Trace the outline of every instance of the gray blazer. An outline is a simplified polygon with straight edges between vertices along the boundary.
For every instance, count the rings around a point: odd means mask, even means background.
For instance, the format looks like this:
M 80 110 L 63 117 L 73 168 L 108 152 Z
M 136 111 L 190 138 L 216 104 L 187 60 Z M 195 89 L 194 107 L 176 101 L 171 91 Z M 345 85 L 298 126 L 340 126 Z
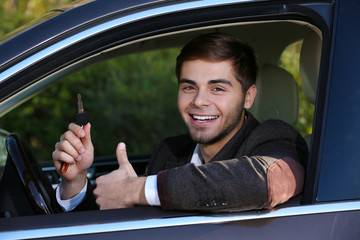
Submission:
M 194 210 L 218 212 L 223 211 L 227 212 L 266 208 L 271 208 L 302 192 L 304 177 L 304 168 L 308 155 L 307 143 L 293 127 L 280 120 L 268 120 L 261 124 L 249 113 L 247 113 L 247 120 L 242 128 L 218 153 L 209 163 L 198 166 L 190 163 L 196 143 L 192 141 L 189 135 L 184 135 L 165 139 L 155 151 L 149 163 L 147 174 L 158 174 L 157 185 L 162 208 L 169 210 Z

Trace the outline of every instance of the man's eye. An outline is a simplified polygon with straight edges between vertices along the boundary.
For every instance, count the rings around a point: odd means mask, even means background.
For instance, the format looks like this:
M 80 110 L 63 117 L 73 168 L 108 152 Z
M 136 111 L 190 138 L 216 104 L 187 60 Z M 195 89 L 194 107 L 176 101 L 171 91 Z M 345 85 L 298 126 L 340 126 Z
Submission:
M 182 89 L 186 91 L 194 90 L 195 88 L 192 86 L 184 86 Z
M 226 90 L 220 87 L 214 87 L 213 90 L 215 92 L 222 92 Z

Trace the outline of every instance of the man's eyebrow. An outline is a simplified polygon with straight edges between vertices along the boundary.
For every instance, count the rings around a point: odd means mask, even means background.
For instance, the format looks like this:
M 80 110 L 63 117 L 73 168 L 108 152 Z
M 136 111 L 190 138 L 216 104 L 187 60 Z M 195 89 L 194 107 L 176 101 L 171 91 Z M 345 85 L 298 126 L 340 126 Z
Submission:
M 179 84 L 184 83 L 186 83 L 196 85 L 196 82 L 195 81 L 184 78 L 183 78 L 179 80 Z
M 221 83 L 226 84 L 230 86 L 232 86 L 232 84 L 229 80 L 223 79 L 216 79 L 208 81 L 208 83 L 209 85 L 214 84 L 216 84 Z
M 213 79 L 215 80 L 210 80 L 208 81 L 208 85 L 216 84 L 223 83 L 221 84 L 226 84 L 230 86 L 232 86 L 232 84 L 229 80 L 223 79 Z M 179 84 L 186 83 L 194 85 L 196 85 L 196 81 L 184 78 L 183 78 L 179 80 Z

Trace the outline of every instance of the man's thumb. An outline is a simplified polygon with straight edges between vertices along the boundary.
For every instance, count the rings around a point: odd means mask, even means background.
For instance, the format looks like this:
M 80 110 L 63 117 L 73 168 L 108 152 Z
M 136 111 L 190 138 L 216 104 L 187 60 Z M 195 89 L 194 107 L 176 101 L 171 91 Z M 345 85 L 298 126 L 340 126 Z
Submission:
M 129 161 L 127 156 L 126 147 L 125 143 L 121 142 L 120 142 L 117 147 L 116 150 L 116 154 L 119 165 L 119 169 L 121 169 L 126 170 L 131 177 L 136 177 L 137 175 Z
M 129 164 L 128 158 L 127 156 L 126 147 L 125 143 L 121 142 L 117 145 L 116 152 L 116 154 L 119 165 L 119 167 L 124 166 L 126 166 L 126 164 Z

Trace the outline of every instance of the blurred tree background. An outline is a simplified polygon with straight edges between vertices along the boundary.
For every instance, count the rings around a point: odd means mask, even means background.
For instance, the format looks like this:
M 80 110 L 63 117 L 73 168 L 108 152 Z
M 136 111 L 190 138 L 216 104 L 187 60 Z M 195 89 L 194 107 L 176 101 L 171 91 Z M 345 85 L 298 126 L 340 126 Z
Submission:
M 80 71 L 69 75 L 32 98 L 0 119 L 0 126 L 10 131 L 15 131 L 30 144 L 31 149 L 38 159 L 49 160 L 53 149 L 61 134 L 66 131 L 69 123 L 74 120 L 74 116 L 77 110 L 77 93 L 81 93 L 85 109 L 89 115 L 92 128 L 92 136 L 96 156 L 103 156 L 114 154 L 117 143 L 122 140 L 127 143 L 128 152 L 134 154 L 151 152 L 162 139 L 168 136 L 186 132 L 185 128 L 177 111 L 177 81 L 174 75 L 175 59 L 179 49 L 171 49 L 160 51 L 143 53 L 120 57 L 95 64 Z
M 177 81 L 174 74 L 175 59 L 180 49 L 169 49 L 122 56 L 93 65 L 70 75 L 43 91 L 0 119 L 0 128 L 17 133 L 28 143 L 37 160 L 45 161 L 51 160 L 51 154 L 60 136 L 67 128 L 69 123 L 74 120 L 74 115 L 77 110 L 77 93 L 81 93 L 85 109 L 89 114 L 92 127 L 92 137 L 95 148 L 95 156 L 102 156 L 111 155 L 115 153 L 116 144 L 120 141 L 126 141 L 129 154 L 151 152 L 163 138 L 181 133 L 186 133 L 186 129 L 179 116 L 176 103 L 177 93 Z M 1 37 L 20 26 L 41 16 L 50 10 L 75 1 L 67 0 L 5 0 L 0 3 L 0 19 L 2 23 L 0 30 Z M 302 41 L 289 45 L 279 61 L 279 65 L 291 72 L 299 83 L 299 55 Z M 310 134 L 312 130 L 312 119 L 314 108 L 306 100 L 302 93 L 301 96 L 299 122 L 295 127 L 304 135 Z

